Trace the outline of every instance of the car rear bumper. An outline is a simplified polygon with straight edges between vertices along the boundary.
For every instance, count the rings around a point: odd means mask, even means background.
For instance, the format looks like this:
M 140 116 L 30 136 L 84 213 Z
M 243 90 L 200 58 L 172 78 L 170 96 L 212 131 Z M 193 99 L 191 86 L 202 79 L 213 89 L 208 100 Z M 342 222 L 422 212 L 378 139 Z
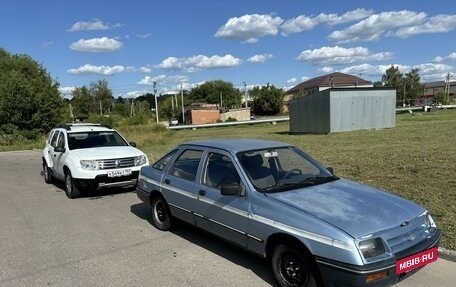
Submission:
M 399 253 L 394 255 L 396 257 L 385 262 L 376 263 L 363 266 L 357 266 L 334 261 L 323 258 L 317 258 L 317 263 L 321 273 L 324 282 L 324 286 L 329 287 L 379 287 L 390 286 L 398 282 L 411 275 L 420 269 L 420 267 L 410 272 L 396 275 L 396 260 L 407 257 L 427 249 L 438 246 L 441 234 L 437 229 L 434 235 L 418 244 Z M 368 283 L 366 281 L 369 275 L 379 274 L 386 272 L 386 277 L 382 279 L 374 280 Z

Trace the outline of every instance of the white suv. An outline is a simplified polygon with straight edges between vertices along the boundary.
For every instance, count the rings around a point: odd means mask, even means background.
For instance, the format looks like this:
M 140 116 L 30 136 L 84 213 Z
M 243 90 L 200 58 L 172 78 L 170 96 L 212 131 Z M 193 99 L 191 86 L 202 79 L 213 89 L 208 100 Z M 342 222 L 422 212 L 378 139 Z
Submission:
M 51 183 L 57 179 L 65 182 L 65 193 L 70 198 L 75 198 L 80 196 L 82 192 L 105 187 L 118 187 L 135 186 L 137 181 L 139 171 L 141 167 L 149 163 L 146 155 L 137 148 L 134 142 L 128 142 L 116 131 L 109 127 L 96 124 L 67 124 L 52 129 L 48 136 L 42 154 L 43 172 L 45 183 Z

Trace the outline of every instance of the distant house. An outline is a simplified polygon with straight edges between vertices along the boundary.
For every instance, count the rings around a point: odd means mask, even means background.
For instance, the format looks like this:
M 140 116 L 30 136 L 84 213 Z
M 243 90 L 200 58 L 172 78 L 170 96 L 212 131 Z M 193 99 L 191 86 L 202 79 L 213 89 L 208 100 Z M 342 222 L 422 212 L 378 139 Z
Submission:
M 224 122 L 231 119 L 235 119 L 237 121 L 241 121 L 250 120 L 250 108 L 246 108 L 230 109 L 229 110 L 223 109 L 219 109 L 219 105 L 209 104 L 203 104 L 194 104 L 191 106 L 186 108 L 186 124 L 191 124 L 195 125 L 200 124 L 207 124 L 219 122 L 219 121 Z
M 285 110 L 288 110 L 288 104 L 291 99 L 296 98 L 302 96 L 306 96 L 316 94 L 324 90 L 331 88 L 340 88 L 373 87 L 373 83 L 356 76 L 351 75 L 338 72 L 332 73 L 310 79 L 297 85 L 285 92 L 284 102 Z
M 445 81 L 435 81 L 437 82 L 432 82 L 424 83 L 424 92 L 422 97 L 423 99 L 424 105 L 433 101 L 433 97 L 439 92 L 443 92 L 449 94 L 449 100 L 452 101 L 456 100 L 456 81 L 450 81 L 449 83 Z M 449 88 L 449 93 L 448 92 L 447 88 L 448 90 Z

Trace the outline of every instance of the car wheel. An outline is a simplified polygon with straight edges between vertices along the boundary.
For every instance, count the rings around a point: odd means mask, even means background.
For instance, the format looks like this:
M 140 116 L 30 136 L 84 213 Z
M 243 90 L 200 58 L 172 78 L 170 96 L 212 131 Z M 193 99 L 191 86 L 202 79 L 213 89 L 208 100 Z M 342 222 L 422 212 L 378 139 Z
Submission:
M 68 198 L 72 199 L 80 196 L 80 192 L 79 188 L 75 184 L 70 171 L 68 170 L 65 174 L 65 192 Z
M 310 259 L 306 257 L 307 252 L 303 252 L 300 248 L 279 244 L 274 249 L 272 257 L 272 267 L 274 275 L 280 286 L 285 287 L 316 287 L 318 286 L 316 281 L 315 268 Z
M 163 197 L 159 196 L 157 196 L 152 199 L 151 205 L 152 211 L 152 217 L 154 226 L 159 229 L 165 231 L 167 231 L 171 229 L 171 215 L 169 211 L 169 208 L 166 202 Z
M 51 174 L 50 169 L 47 164 L 46 161 L 43 160 L 43 166 L 42 164 L 43 169 L 43 173 L 44 181 L 49 184 L 51 184 L 53 182 L 53 178 Z

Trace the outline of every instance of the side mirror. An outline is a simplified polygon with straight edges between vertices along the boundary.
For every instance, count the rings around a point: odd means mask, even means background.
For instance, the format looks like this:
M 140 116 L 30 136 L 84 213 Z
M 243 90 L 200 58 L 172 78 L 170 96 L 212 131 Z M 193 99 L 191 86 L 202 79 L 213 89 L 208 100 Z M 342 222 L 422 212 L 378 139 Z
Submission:
M 136 147 L 136 143 L 134 142 L 129 142 L 129 143 L 132 147 Z
M 222 195 L 231 196 L 245 196 L 245 187 L 242 185 L 235 183 L 229 183 L 225 184 L 222 184 L 221 189 L 221 193 Z
M 333 167 L 326 167 L 326 168 L 330 173 L 334 175 L 334 171 Z
M 54 152 L 58 152 L 61 153 L 65 152 L 65 148 L 63 147 L 58 146 L 54 148 Z

